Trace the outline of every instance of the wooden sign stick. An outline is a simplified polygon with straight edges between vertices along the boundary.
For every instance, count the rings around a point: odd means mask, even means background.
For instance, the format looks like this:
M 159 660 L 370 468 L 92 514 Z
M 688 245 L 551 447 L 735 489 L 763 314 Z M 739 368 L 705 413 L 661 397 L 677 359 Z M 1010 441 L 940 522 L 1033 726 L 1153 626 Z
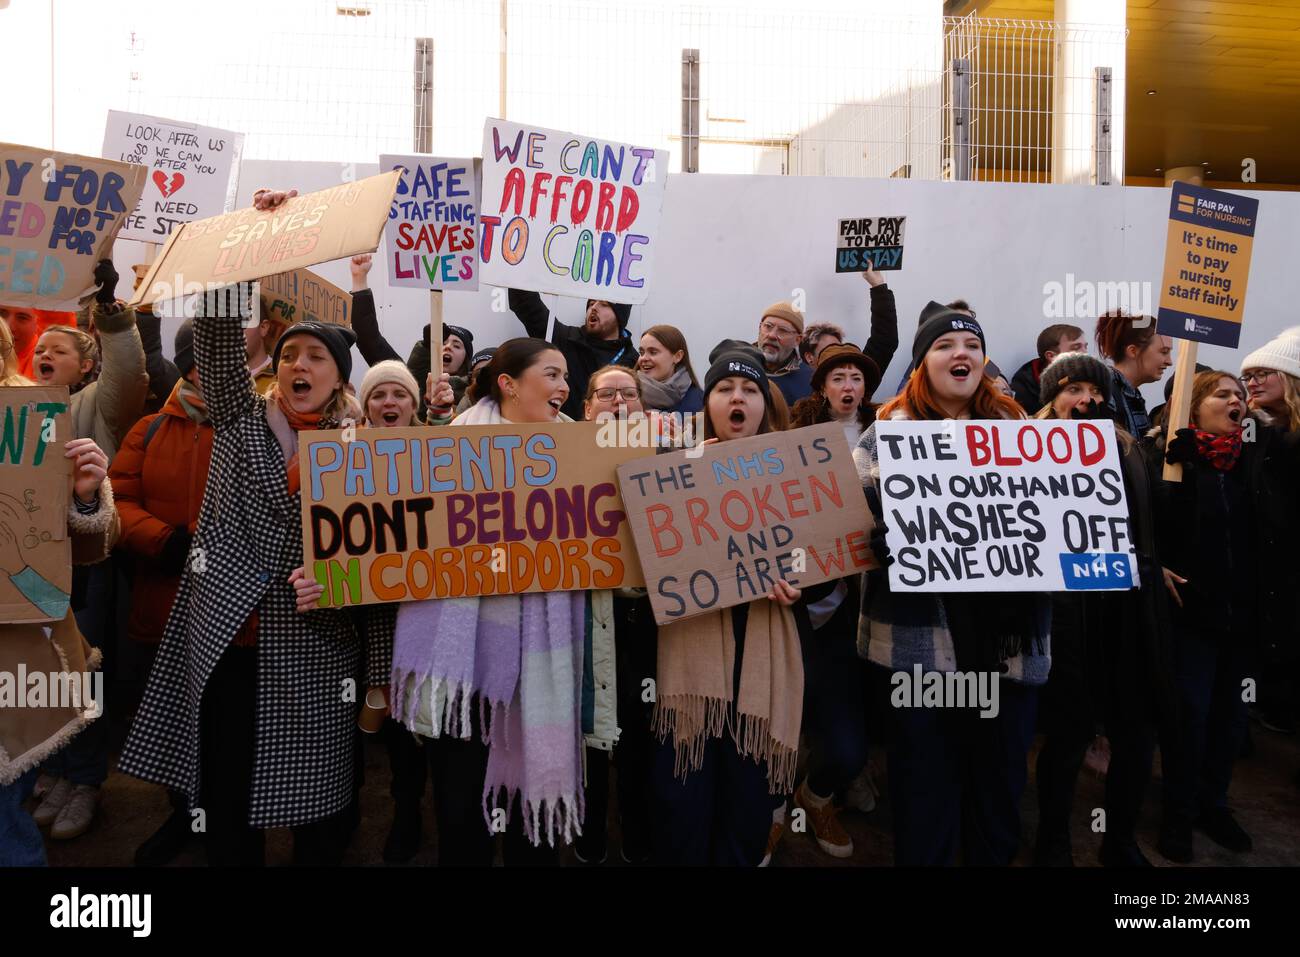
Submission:
M 1168 405 L 1168 414 L 1166 428 L 1166 444 L 1178 430 L 1186 427 L 1189 423 L 1192 386 L 1196 371 L 1198 343 L 1190 340 L 1179 340 L 1180 346 L 1175 368 L 1173 389 Z M 1163 480 L 1173 482 L 1182 482 L 1182 465 L 1165 462 L 1163 468 Z
M 431 371 L 435 386 L 442 373 L 442 364 L 443 292 L 439 290 L 430 290 L 430 349 Z

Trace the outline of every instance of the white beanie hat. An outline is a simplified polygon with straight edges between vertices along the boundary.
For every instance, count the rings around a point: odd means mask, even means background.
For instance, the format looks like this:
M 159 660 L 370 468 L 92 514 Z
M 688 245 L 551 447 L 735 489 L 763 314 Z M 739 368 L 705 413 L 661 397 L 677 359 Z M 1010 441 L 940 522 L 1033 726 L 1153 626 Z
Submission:
M 410 393 L 416 405 L 411 424 L 415 424 L 420 398 L 420 392 L 414 377 L 403 363 L 397 360 L 384 360 L 370 367 L 364 376 L 360 391 L 360 400 L 364 415 L 371 393 L 382 384 L 396 384 Z
M 1254 368 L 1276 369 L 1300 380 L 1300 325 L 1286 329 L 1262 347 L 1244 357 L 1241 366 L 1241 371 Z

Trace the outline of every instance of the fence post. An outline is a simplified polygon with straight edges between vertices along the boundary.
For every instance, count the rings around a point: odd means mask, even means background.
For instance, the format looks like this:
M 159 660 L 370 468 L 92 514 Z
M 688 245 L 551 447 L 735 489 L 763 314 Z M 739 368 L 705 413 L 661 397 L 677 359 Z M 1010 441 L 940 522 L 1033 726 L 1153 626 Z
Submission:
M 1112 138 L 1111 133 L 1112 119 L 1112 72 L 1110 67 L 1099 66 L 1094 68 L 1094 131 L 1093 154 L 1093 183 L 1097 185 L 1112 185 Z
M 971 179 L 972 169 L 971 125 L 972 118 L 971 99 L 971 78 L 970 61 L 965 58 L 954 58 L 951 62 L 949 73 L 951 86 L 950 128 L 952 179 L 965 181 Z
M 700 102 L 699 87 L 700 58 L 698 49 L 690 48 L 682 48 L 682 172 L 697 173 L 699 169 Z
M 433 69 L 433 39 L 426 37 L 415 38 L 414 81 L 414 114 L 413 133 L 414 151 L 418 153 L 432 153 Z

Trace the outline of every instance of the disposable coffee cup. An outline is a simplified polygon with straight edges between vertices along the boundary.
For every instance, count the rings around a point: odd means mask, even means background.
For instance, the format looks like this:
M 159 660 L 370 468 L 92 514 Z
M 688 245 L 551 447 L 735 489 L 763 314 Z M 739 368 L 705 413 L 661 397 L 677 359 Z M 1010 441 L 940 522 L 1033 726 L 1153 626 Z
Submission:
M 361 731 L 368 734 L 373 734 L 378 732 L 388 714 L 388 702 L 385 688 L 375 687 L 368 690 L 366 694 L 363 706 L 358 717 L 358 725 Z

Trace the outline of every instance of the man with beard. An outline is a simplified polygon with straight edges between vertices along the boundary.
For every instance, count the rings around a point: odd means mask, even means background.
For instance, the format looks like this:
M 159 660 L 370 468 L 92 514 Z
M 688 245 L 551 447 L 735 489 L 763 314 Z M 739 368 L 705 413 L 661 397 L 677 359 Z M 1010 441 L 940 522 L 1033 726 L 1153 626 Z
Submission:
M 626 304 L 616 304 L 603 300 L 587 300 L 582 327 L 570 326 L 556 319 L 550 334 L 550 341 L 564 356 L 568 365 L 569 395 L 561 411 L 577 421 L 583 418 L 582 406 L 589 376 L 601 367 L 612 364 L 635 368 L 638 358 L 638 351 L 627 330 L 631 306 Z M 540 295 L 532 291 L 509 289 L 509 306 L 522 323 L 529 337 L 546 340 L 550 314 Z

